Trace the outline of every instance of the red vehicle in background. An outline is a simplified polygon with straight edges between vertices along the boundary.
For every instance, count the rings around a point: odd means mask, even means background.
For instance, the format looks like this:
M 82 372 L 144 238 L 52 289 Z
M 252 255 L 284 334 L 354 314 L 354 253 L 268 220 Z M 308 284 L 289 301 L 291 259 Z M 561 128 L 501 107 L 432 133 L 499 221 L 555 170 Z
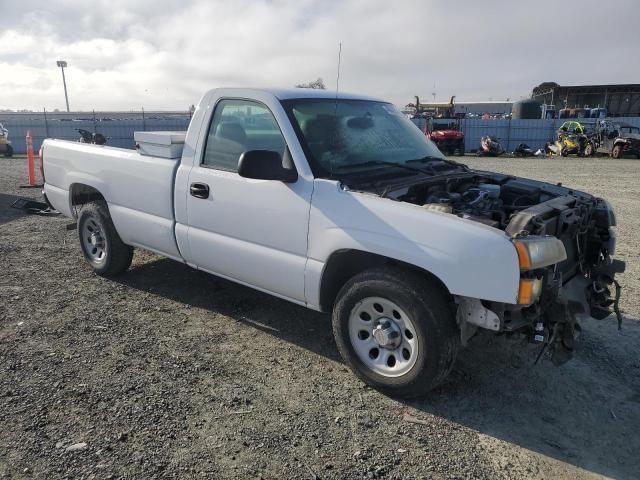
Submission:
M 439 118 L 437 119 L 429 118 L 426 124 L 426 129 L 425 133 L 428 138 L 437 145 L 440 151 L 447 155 L 452 155 L 455 153 L 459 155 L 464 155 L 465 151 L 465 141 L 464 134 L 460 128 L 460 119 L 445 119 Z
M 408 107 L 412 107 L 415 111 L 411 118 L 417 126 L 423 130 L 428 139 L 434 142 L 441 152 L 447 155 L 452 155 L 456 153 L 463 156 L 465 152 L 465 145 L 464 134 L 461 129 L 460 119 L 455 115 L 454 104 L 455 96 L 452 96 L 449 102 L 440 104 L 432 103 L 421 103 L 417 95 L 415 98 L 415 104 L 409 104 Z

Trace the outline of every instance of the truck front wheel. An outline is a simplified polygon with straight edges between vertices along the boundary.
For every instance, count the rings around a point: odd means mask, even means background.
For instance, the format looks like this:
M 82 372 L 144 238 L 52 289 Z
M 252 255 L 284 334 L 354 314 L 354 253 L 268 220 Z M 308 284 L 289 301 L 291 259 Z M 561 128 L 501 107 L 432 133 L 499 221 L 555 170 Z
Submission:
M 333 330 L 339 352 L 358 377 L 370 386 L 394 396 L 409 398 L 423 395 L 441 383 L 453 367 L 459 346 L 459 335 L 447 293 L 436 283 L 410 272 L 394 268 L 377 268 L 362 272 L 351 279 L 340 290 L 333 312 Z
M 133 254 L 133 248 L 123 243 L 114 226 L 106 206 L 104 202 L 91 202 L 84 205 L 78 218 L 78 231 L 80 243 L 84 255 L 96 274 L 107 277 L 117 275 L 127 270 L 131 263 Z

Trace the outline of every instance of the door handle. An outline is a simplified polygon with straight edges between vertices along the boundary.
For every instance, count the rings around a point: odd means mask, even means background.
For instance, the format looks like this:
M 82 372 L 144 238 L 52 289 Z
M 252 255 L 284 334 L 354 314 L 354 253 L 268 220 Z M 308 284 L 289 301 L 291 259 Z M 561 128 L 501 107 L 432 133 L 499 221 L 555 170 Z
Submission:
M 209 197 L 209 185 L 202 183 L 192 183 L 190 186 L 190 195 L 197 198 L 205 199 Z

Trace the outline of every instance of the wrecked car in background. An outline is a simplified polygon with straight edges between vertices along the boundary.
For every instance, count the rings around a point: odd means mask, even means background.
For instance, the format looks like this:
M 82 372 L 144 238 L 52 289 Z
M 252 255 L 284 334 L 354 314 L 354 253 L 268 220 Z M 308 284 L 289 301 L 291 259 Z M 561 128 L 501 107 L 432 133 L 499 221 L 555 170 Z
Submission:
M 621 158 L 625 155 L 632 155 L 640 160 L 640 128 L 631 125 L 615 123 L 608 120 L 603 120 L 597 124 L 595 139 L 597 152 L 607 154 L 616 159 Z

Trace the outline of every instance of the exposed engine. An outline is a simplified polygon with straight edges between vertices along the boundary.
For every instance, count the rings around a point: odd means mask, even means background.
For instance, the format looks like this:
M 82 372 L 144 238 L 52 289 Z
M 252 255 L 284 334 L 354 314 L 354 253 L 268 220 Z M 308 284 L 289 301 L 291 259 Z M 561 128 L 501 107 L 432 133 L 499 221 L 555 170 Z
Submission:
M 565 275 L 572 275 L 580 271 L 584 272 L 604 258 L 614 253 L 615 239 L 610 227 L 615 225 L 615 219 L 608 203 L 604 200 L 585 193 L 569 189 L 562 186 L 497 174 L 480 175 L 446 178 L 439 181 L 433 180 L 389 193 L 388 196 L 398 200 L 420 205 L 427 209 L 448 213 L 502 230 L 512 237 L 527 235 L 551 235 L 561 239 L 564 243 L 568 259 L 560 266 Z
M 620 322 L 621 318 L 617 306 L 621 288 L 614 279 L 615 274 L 624 271 L 624 263 L 610 258 L 615 249 L 615 216 L 607 201 L 588 194 L 557 185 L 493 173 L 475 172 L 455 176 L 436 178 L 385 193 L 388 197 L 422 206 L 427 210 L 450 214 L 500 229 L 513 239 L 536 235 L 550 235 L 560 239 L 565 247 L 567 259 L 553 267 L 542 268 L 527 274 L 542 281 L 542 293 L 538 302 L 524 308 L 495 305 L 490 306 L 501 317 L 504 331 L 528 331 L 532 341 L 540 343 L 551 350 L 554 363 L 563 363 L 570 358 L 574 339 L 580 329 L 577 318 L 582 313 L 598 319 L 606 318 L 614 308 Z
M 504 224 L 505 220 L 504 204 L 500 197 L 501 187 L 495 184 L 481 183 L 476 186 L 472 186 L 461 192 L 452 192 L 436 190 L 431 193 L 429 193 L 423 206 L 430 210 L 435 210 L 447 213 L 453 213 L 461 217 L 487 224 L 494 227 L 499 228 Z

